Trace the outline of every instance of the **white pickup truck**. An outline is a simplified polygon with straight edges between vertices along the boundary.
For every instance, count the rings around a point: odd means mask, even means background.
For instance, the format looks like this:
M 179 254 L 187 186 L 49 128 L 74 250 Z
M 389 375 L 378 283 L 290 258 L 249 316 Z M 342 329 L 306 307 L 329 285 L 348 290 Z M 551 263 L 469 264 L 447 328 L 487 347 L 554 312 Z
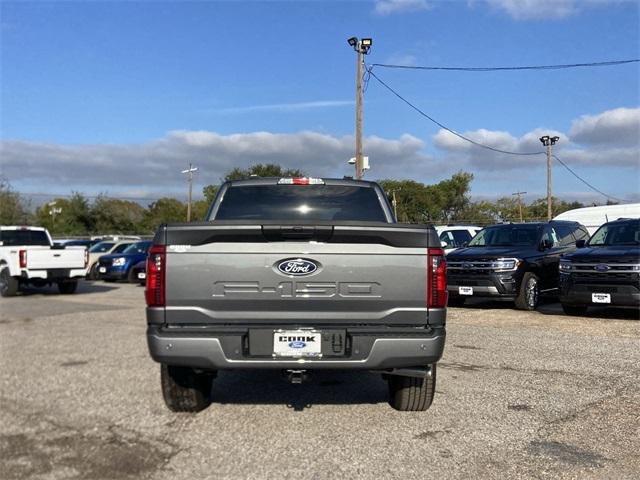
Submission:
M 21 226 L 0 226 L 0 296 L 7 297 L 15 295 L 18 291 L 21 285 L 30 284 L 39 287 L 56 283 L 60 292 L 64 294 L 70 294 L 76 291 L 78 279 L 86 276 L 87 250 L 83 247 L 74 247 L 54 246 L 51 238 L 47 230 L 41 227 Z

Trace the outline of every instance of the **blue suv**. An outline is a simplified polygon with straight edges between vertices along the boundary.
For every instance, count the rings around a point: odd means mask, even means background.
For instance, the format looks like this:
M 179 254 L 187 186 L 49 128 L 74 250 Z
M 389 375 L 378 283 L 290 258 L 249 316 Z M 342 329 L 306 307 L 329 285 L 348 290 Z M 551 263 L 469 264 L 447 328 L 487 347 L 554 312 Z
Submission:
M 106 281 L 111 282 L 119 280 L 127 280 L 133 283 L 138 281 L 137 276 L 134 276 L 133 266 L 146 259 L 148 251 L 152 244 L 152 241 L 141 241 L 132 244 L 120 253 L 114 254 L 104 255 L 100 257 L 97 270 L 100 278 Z

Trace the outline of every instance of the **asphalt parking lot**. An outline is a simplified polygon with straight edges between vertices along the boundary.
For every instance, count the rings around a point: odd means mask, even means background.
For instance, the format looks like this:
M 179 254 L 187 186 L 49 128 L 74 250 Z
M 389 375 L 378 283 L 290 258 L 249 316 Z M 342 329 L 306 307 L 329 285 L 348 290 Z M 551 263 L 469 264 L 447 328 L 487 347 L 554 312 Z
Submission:
M 130 284 L 83 283 L 75 295 L 61 296 L 54 290 L 31 290 L 16 298 L 0 299 L 0 475 L 1 479 L 248 478 L 318 479 L 331 478 L 527 478 L 624 479 L 638 478 L 640 467 L 640 322 L 637 311 L 594 311 L 586 317 L 565 317 L 557 303 L 545 303 L 538 312 L 515 312 L 508 304 L 475 304 L 463 309 L 449 309 L 447 349 L 438 371 L 437 395 L 431 410 L 421 413 L 399 413 L 388 407 L 386 385 L 378 375 L 331 372 L 316 374 L 308 385 L 288 385 L 278 373 L 252 372 L 221 373 L 214 383 L 214 404 L 199 414 L 173 414 L 164 407 L 159 387 L 159 367 L 147 355 L 142 287 Z

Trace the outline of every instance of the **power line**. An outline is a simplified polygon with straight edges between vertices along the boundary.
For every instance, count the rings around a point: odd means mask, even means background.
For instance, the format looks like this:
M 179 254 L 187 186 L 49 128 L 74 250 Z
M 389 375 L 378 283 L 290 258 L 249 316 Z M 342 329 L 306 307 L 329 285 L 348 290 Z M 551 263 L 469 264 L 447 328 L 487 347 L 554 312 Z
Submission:
M 405 98 L 382 80 L 373 72 L 371 67 L 367 67 L 368 74 L 377 80 L 382 85 L 402 101 L 421 115 L 429 120 L 433 123 L 445 130 L 462 139 L 479 147 L 500 153 L 523 156 L 539 155 L 545 153 L 545 151 L 527 152 L 516 152 L 500 149 L 483 144 L 463 135 L 452 129 L 446 126 L 437 120 L 427 114 Z
M 574 171 L 570 167 L 554 154 L 553 158 L 557 161 L 563 166 L 574 176 L 588 187 L 594 191 L 606 197 L 606 198 L 615 200 L 620 202 L 624 202 L 625 200 L 609 195 L 595 187 L 581 177 Z
M 577 68 L 586 68 L 612 66 L 634 63 L 640 62 L 640 59 L 628 59 L 626 60 L 620 60 L 597 62 L 550 65 L 520 66 L 488 67 L 464 67 L 422 66 L 404 65 L 373 63 L 371 67 L 391 68 L 398 69 L 425 70 L 455 71 L 478 72 L 501 71 L 536 70 L 555 70 Z
M 398 98 L 414 110 L 435 124 L 447 131 L 462 139 L 479 147 L 500 153 L 512 155 L 525 156 L 545 154 L 545 151 L 531 152 L 515 152 L 499 149 L 480 143 L 465 136 L 446 126 L 424 112 L 405 98 L 382 80 L 373 72 L 371 66 L 366 66 L 367 72 L 372 77 Z M 561 160 L 555 155 L 552 157 L 559 162 L 563 166 L 579 180 L 591 189 L 609 199 L 609 198 L 617 201 L 624 202 L 624 200 L 618 198 L 607 194 L 596 188 L 577 174 Z

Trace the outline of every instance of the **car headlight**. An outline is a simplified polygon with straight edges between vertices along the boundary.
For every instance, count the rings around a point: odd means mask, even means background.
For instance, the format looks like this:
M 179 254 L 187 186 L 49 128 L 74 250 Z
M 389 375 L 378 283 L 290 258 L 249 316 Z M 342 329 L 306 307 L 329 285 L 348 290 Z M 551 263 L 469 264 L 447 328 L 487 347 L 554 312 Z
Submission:
M 122 266 L 125 264 L 126 260 L 124 257 L 121 257 L 114 259 L 112 265 L 115 266 Z
M 570 261 L 566 260 L 561 260 L 559 266 L 560 273 L 561 272 L 570 272 L 572 269 L 572 265 Z
M 512 258 L 507 258 L 503 259 L 497 259 L 491 263 L 491 268 L 496 271 L 511 271 L 516 270 L 519 265 L 520 265 L 521 261 L 520 259 Z

